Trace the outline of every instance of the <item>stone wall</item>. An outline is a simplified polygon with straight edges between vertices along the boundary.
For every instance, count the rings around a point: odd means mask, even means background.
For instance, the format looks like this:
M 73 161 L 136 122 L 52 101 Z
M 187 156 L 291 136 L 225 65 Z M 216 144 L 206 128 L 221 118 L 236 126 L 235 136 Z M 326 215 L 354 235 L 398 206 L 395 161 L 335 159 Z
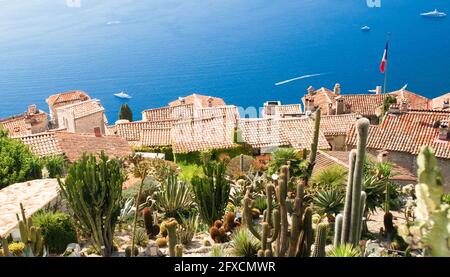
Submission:
M 102 135 L 103 133 L 104 136 L 106 127 L 105 126 L 104 112 L 103 111 L 84 117 L 75 120 L 75 128 L 74 132 L 78 133 L 82 133 L 89 134 L 94 133 L 94 129 L 96 128 L 100 128 Z

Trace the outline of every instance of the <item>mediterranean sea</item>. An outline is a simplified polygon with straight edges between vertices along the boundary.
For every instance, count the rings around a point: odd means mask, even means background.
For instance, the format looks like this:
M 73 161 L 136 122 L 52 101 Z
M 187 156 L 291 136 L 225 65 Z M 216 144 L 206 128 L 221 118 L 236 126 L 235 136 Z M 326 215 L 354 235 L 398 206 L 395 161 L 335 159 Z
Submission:
M 383 83 L 384 77 L 378 70 L 386 42 L 387 32 L 391 33 L 388 75 L 388 90 L 396 90 L 408 83 L 409 90 L 431 97 L 450 92 L 450 17 L 436 19 L 420 17 L 420 13 L 437 9 L 450 15 L 450 0 L 382 0 L 379 8 L 370 8 L 365 0 L 108 0 L 0 0 L 0 118 L 26 111 L 28 104 L 36 103 L 40 109 L 49 110 L 44 100 L 51 94 L 77 89 L 85 91 L 93 97 L 101 100 L 106 109 L 109 122 L 114 124 L 120 104 L 128 101 L 138 121 L 142 110 L 166 105 L 170 101 L 194 92 L 224 98 L 227 103 L 243 107 L 260 106 L 267 100 L 279 100 L 285 103 L 299 103 L 308 86 L 332 88 L 336 82 L 340 82 L 343 93 L 365 93 Z M 134 98 L 122 101 L 112 95 L 123 90 Z M 363 33 L 361 27 L 368 25 L 372 30 Z

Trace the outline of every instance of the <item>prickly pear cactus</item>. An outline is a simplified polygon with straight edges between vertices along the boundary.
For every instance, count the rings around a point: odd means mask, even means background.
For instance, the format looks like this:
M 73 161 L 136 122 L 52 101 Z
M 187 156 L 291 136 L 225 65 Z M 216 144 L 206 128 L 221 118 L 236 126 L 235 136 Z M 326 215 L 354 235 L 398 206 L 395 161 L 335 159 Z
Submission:
M 445 257 L 450 257 L 450 206 L 441 202 L 442 196 L 444 192 L 441 173 L 432 149 L 428 147 L 423 147 L 418 158 L 418 164 L 419 168 L 418 173 L 419 184 L 416 185 L 415 192 L 417 198 L 416 203 L 416 207 L 414 212 L 416 217 L 414 221 L 400 227 L 400 233 L 405 240 L 414 249 L 423 249 L 424 256 Z

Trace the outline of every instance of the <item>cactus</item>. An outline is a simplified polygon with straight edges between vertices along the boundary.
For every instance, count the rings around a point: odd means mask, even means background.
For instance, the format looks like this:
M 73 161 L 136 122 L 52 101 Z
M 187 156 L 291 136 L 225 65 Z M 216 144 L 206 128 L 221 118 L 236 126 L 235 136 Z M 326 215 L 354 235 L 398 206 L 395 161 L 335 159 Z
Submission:
M 336 249 L 341 243 L 342 226 L 343 218 L 342 214 L 338 214 L 336 217 L 335 222 L 334 239 L 333 244 Z
M 316 257 L 325 257 L 326 252 L 325 254 L 326 239 L 328 228 L 328 224 L 326 223 L 320 223 L 317 227 L 317 231 L 314 248 L 313 255 L 311 256 Z
M 177 244 L 175 247 L 175 257 L 182 257 L 183 255 L 183 251 L 184 249 L 182 244 Z
M 423 249 L 424 256 L 443 257 L 450 257 L 450 234 L 449 230 L 450 222 L 450 205 L 446 204 L 441 201 L 444 191 L 441 172 L 436 158 L 433 151 L 430 147 L 423 147 L 418 157 L 418 183 L 415 188 L 415 193 L 417 198 L 415 212 L 416 217 L 414 221 L 409 223 L 408 225 L 400 226 L 399 232 L 402 236 L 410 245 L 409 250 L 420 248 Z
M 150 239 L 158 235 L 160 231 L 160 229 L 159 225 L 155 224 L 154 223 L 153 212 L 152 214 L 151 210 L 147 207 L 143 209 L 142 214 L 143 219 L 146 232 Z
M 226 164 L 219 162 L 208 162 L 202 167 L 206 177 L 194 177 L 191 181 L 196 201 L 198 206 L 201 219 L 208 225 L 212 224 L 216 220 L 220 220 L 223 216 L 230 197 L 231 183 L 225 176 Z
M 172 257 L 176 257 L 176 248 L 175 250 L 177 243 L 177 237 L 176 230 L 177 232 L 178 222 L 174 219 L 173 218 L 166 222 L 165 224 L 168 234 L 169 256 Z
M 19 218 L 19 215 L 16 215 L 18 222 L 20 232 L 21 240 L 26 247 L 31 252 L 33 256 L 38 256 L 42 254 L 44 249 L 44 240 L 41 231 L 40 227 L 33 226 L 31 218 L 27 218 L 25 214 L 25 210 L 22 203 L 20 203 L 20 206 L 22 219 Z
M 365 157 L 365 152 L 368 135 L 368 131 L 370 123 L 368 119 L 363 118 L 358 120 L 357 124 L 358 138 L 357 149 L 350 152 L 349 157 L 349 171 L 344 208 L 344 211 L 342 223 L 336 223 L 336 228 L 341 229 L 341 244 L 349 243 L 355 246 L 359 245 L 360 235 L 361 237 L 362 219 L 365 207 L 366 193 L 362 192 L 363 168 Z
M 131 255 L 132 251 L 132 247 L 131 246 L 127 246 L 125 250 L 125 257 L 139 256 L 137 255 L 139 255 L 139 251 L 137 246 L 134 247 L 134 253 L 135 254 Z
M 90 235 L 95 250 L 104 256 L 108 256 L 114 251 L 113 240 L 113 236 L 120 209 L 122 197 L 122 186 L 125 176 L 121 170 L 121 166 L 119 161 L 115 159 L 110 159 L 102 152 L 98 160 L 95 155 L 84 155 L 80 161 L 76 162 L 69 168 L 67 176 L 65 180 L 57 179 L 64 197 L 73 211 L 79 227 L 81 230 Z
M 9 250 L 8 246 L 8 242 L 6 238 L 4 238 L 0 237 L 1 239 L 3 254 L 2 252 L 4 258 L 5 257 L 9 257 L 11 256 Z

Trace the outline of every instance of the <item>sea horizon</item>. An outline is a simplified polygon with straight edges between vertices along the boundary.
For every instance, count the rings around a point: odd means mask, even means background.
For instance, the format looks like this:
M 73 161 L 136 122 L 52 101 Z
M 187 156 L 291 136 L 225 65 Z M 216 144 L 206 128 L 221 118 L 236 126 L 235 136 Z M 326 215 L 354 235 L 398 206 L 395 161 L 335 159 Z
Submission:
M 309 86 L 333 88 L 335 83 L 340 83 L 344 94 L 365 93 L 384 83 L 384 75 L 378 71 L 387 38 L 387 32 L 391 33 L 388 74 L 388 91 L 395 91 L 407 84 L 409 90 L 431 98 L 450 92 L 450 58 L 448 54 L 450 26 L 449 18 L 434 19 L 421 17 L 420 13 L 437 9 L 450 14 L 450 2 L 417 0 L 381 1 L 381 8 L 370 8 L 365 0 L 339 2 L 328 0 L 284 0 L 214 1 L 204 0 L 192 1 L 170 0 L 144 1 L 140 0 L 82 1 L 80 7 L 71 7 L 66 0 L 0 1 L 0 8 L 3 12 L 0 22 L 0 93 L 3 100 L 0 119 L 24 112 L 29 104 L 37 104 L 38 108 L 49 111 L 44 99 L 53 94 L 73 90 L 83 90 L 92 97 L 101 100 L 110 124 L 115 122 L 121 104 L 128 103 L 133 110 L 135 120 L 140 120 L 142 110 L 164 106 L 180 97 L 195 93 L 223 98 L 227 104 L 243 107 L 262 107 L 265 101 L 278 100 L 284 104 L 299 103 Z M 132 96 L 132 100 L 122 100 L 113 95 L 122 91 Z M 372 29 L 364 33 L 360 28 L 367 25 Z

